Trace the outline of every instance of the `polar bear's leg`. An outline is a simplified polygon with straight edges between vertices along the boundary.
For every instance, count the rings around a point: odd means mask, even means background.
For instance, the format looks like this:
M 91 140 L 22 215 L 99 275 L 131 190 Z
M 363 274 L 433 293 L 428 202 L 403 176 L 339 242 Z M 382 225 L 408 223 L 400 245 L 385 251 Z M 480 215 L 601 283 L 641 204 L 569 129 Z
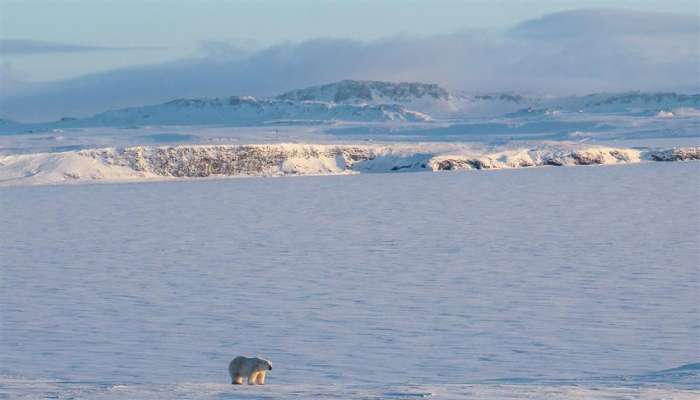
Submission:
M 237 376 L 234 377 L 233 380 L 232 384 L 242 385 L 243 383 L 243 379 L 242 377 L 237 375 Z
M 256 383 L 256 379 L 258 374 L 259 374 L 258 372 L 254 372 L 250 374 L 248 378 L 248 384 L 251 385 L 255 385 Z
M 262 371 L 257 374 L 256 383 L 256 384 L 260 385 L 264 385 L 266 375 L 266 371 Z

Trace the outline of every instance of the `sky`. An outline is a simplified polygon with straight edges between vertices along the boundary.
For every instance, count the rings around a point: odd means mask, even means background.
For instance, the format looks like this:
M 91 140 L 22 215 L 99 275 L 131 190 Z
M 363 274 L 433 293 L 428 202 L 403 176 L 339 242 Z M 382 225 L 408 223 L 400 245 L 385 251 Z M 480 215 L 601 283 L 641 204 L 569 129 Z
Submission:
M 122 0 L 0 0 L 0 118 L 29 120 L 88 115 L 107 109 L 160 102 L 182 97 L 245 95 L 268 96 L 287 90 L 346 79 L 435 82 L 451 90 L 478 92 L 506 91 L 550 95 L 584 94 L 603 91 L 700 91 L 700 3 L 696 0 L 575 0 L 507 0 L 473 1 L 439 0 L 234 1 Z
M 61 79 L 124 66 L 154 63 L 194 56 L 215 49 L 217 45 L 226 44 L 249 50 L 258 49 L 285 42 L 299 42 L 315 38 L 343 38 L 366 41 L 401 35 L 419 36 L 445 34 L 471 30 L 503 30 L 522 21 L 565 10 L 607 7 L 644 11 L 667 12 L 699 15 L 697 0 L 484 0 L 480 1 L 436 0 L 285 0 L 195 1 L 171 0 L 0 0 L 0 40 L 26 40 L 87 47 L 71 51 L 15 52 L 0 51 L 5 69 L 13 72 L 18 79 L 26 81 L 40 81 Z

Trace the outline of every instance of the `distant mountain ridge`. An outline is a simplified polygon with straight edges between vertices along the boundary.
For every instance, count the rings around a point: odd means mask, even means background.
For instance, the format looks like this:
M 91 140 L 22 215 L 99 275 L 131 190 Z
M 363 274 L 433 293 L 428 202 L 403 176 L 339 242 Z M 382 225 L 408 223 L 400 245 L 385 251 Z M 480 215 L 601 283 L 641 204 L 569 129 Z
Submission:
M 700 106 L 700 94 L 680 94 L 673 92 L 657 92 L 653 93 L 631 92 L 618 94 L 593 94 L 581 97 L 587 107 L 599 107 L 611 105 L 651 105 L 662 106 L 666 105 L 679 106 L 689 106 L 696 107 Z
M 462 115 L 466 116 L 503 115 L 533 108 L 548 108 L 576 112 L 581 110 L 595 112 L 614 112 L 652 110 L 655 112 L 680 107 L 700 107 L 700 94 L 683 94 L 672 92 L 649 92 L 597 93 L 586 95 L 551 98 L 537 97 L 530 97 L 511 92 L 482 93 L 474 94 L 462 92 L 451 92 L 437 84 L 414 82 L 401 82 L 397 83 L 378 81 L 345 80 L 337 82 L 294 90 L 278 95 L 277 99 L 296 101 L 319 101 L 340 104 L 398 104 L 436 117 Z
M 337 82 L 294 90 L 269 98 L 258 98 L 247 96 L 236 96 L 212 98 L 182 98 L 158 104 L 130 107 L 102 112 L 90 117 L 77 119 L 65 117 L 55 122 L 27 124 L 0 119 L 0 130 L 5 133 L 34 132 L 50 129 L 103 126 L 182 125 L 212 125 L 253 126 L 274 123 L 300 123 L 311 124 L 332 121 L 376 122 L 428 122 L 434 119 L 450 119 L 470 117 L 550 117 L 562 112 L 635 113 L 642 115 L 662 115 L 668 117 L 695 115 L 700 108 L 700 94 L 681 94 L 673 92 L 646 93 L 642 92 L 606 93 L 555 98 L 529 97 L 510 92 L 473 94 L 451 92 L 435 83 L 345 80 Z M 671 112 L 680 108 L 692 111 L 677 113 Z
M 91 120 L 102 123 L 150 123 L 190 125 L 195 124 L 213 124 L 222 123 L 234 125 L 261 124 L 283 120 L 316 121 L 341 120 L 356 121 L 405 121 L 414 122 L 429 121 L 430 117 L 422 113 L 409 110 L 397 104 L 361 105 L 338 104 L 327 102 L 303 102 L 275 99 L 258 99 L 247 96 L 232 96 L 227 98 L 208 98 L 178 99 L 161 104 L 107 111 L 93 116 Z

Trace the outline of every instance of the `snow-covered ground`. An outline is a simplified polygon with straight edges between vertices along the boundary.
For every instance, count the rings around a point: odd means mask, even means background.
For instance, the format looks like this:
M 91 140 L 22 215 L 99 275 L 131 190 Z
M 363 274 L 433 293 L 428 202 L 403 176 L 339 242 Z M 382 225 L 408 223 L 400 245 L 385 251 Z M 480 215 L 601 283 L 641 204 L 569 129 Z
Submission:
M 324 400 L 328 399 L 401 400 L 435 399 L 448 400 L 480 400 L 487 399 L 512 400 L 697 400 L 700 390 L 648 387 L 607 387 L 602 385 L 586 386 L 579 382 L 552 385 L 534 384 L 502 384 L 495 383 L 475 384 L 417 385 L 375 386 L 371 385 L 301 384 L 233 387 L 227 384 L 186 382 L 169 384 L 138 384 L 132 385 L 107 383 L 63 382 L 14 379 L 0 380 L 0 394 L 4 391 L 12 397 L 18 393 L 22 393 L 16 398 L 31 399 L 62 398 L 100 400 L 151 400 L 174 399 L 201 400 L 246 399 L 307 399 Z
M 698 241 L 700 234 L 700 162 L 652 163 L 616 167 L 539 168 L 439 174 L 368 174 L 290 179 L 252 179 L 107 185 L 0 187 L 0 398 L 134 399 L 184 398 L 503 399 L 691 399 L 700 395 L 700 357 Z M 226 363 L 238 354 L 271 358 L 274 368 L 265 387 L 229 386 Z

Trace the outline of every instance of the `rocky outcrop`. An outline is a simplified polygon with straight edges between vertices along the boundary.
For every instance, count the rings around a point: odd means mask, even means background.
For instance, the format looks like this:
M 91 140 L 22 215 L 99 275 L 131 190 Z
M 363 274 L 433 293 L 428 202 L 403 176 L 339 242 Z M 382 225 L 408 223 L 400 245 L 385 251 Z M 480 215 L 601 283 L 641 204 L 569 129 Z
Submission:
M 469 158 L 457 155 L 445 155 L 433 158 L 430 162 L 431 168 L 438 171 L 447 170 L 472 169 L 480 170 L 485 169 L 520 168 L 543 166 L 588 165 L 598 165 L 635 162 L 639 162 L 639 152 L 631 149 L 620 149 L 600 147 L 594 147 L 582 149 L 560 149 L 555 148 L 536 148 L 528 150 L 516 150 L 506 151 Z
M 700 147 L 689 147 L 687 148 L 679 148 L 660 150 L 649 151 L 648 156 L 651 160 L 656 161 L 679 161 L 696 160 L 700 160 Z
M 371 160 L 377 156 L 371 147 L 353 146 L 307 145 L 249 145 L 231 146 L 194 146 L 148 147 L 141 146 L 121 149 L 100 149 L 79 151 L 81 155 L 98 159 L 105 164 L 127 167 L 137 171 L 160 176 L 183 177 L 233 176 L 248 175 L 253 176 L 304 173 L 302 164 L 306 163 L 314 164 L 311 168 L 318 167 L 318 161 L 326 167 L 316 173 L 337 173 L 351 169 L 355 162 Z
M 366 103 L 382 103 L 386 102 L 399 103 L 407 103 L 419 99 L 448 100 L 450 95 L 446 90 L 435 84 L 431 84 L 412 82 L 402 82 L 398 83 L 377 81 L 344 80 L 339 82 L 290 91 L 280 95 L 276 98 L 283 100 L 302 101 L 320 101 L 349 104 Z
M 555 166 L 598 165 L 664 161 L 700 160 L 700 147 L 695 147 L 642 151 L 634 149 L 568 145 L 546 145 L 530 148 L 509 148 L 493 151 L 455 144 L 333 145 L 295 144 L 258 144 L 260 145 L 180 146 L 156 147 L 141 146 L 118 149 L 110 148 L 53 153 L 0 156 L 0 185 L 57 183 L 70 181 L 103 180 L 121 181 L 130 180 L 243 176 L 328 175 L 358 173 L 383 172 L 475 170 Z

